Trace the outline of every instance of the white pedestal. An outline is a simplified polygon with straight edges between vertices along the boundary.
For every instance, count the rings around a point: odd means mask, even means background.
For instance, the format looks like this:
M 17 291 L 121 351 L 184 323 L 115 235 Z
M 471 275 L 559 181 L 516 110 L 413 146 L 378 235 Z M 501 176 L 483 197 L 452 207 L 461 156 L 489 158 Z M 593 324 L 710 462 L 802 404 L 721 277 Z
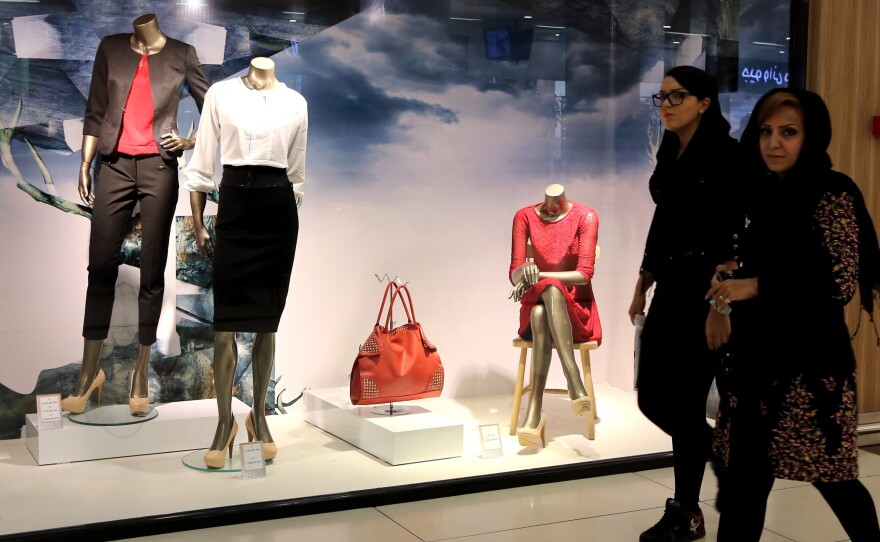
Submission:
M 26 414 L 26 446 L 39 465 L 52 464 L 208 448 L 213 440 L 218 418 L 216 400 L 208 399 L 165 404 L 156 406 L 158 417 L 143 423 L 117 426 L 97 426 L 77 424 L 63 417 L 63 429 L 40 431 L 36 414 Z M 236 398 L 232 398 L 232 410 L 239 427 L 236 442 L 246 441 L 245 419 L 251 408 Z
M 323 430 L 375 456 L 392 465 L 396 465 L 462 456 L 463 450 L 463 425 L 459 422 L 429 411 L 431 399 L 394 404 L 411 408 L 412 413 L 391 416 L 370 412 L 374 408 L 382 405 L 354 407 L 350 401 L 348 387 L 306 391 L 304 420 Z

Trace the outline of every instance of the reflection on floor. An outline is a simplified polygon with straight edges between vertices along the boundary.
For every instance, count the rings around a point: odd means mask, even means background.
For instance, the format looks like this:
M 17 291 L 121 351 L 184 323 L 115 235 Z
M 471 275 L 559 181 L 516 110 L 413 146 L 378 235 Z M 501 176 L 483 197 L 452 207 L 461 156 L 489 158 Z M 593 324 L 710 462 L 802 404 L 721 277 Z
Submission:
M 672 468 L 653 470 L 386 506 L 139 538 L 139 542 L 183 542 L 207 540 L 227 541 L 288 540 L 419 542 L 455 540 L 459 542 L 533 542 L 537 540 L 574 540 L 616 542 L 635 542 L 641 531 L 653 524 L 661 516 L 664 499 L 672 494 Z M 768 514 L 761 542 L 835 542 L 848 540 L 839 524 L 816 490 L 808 484 L 777 481 L 768 503 Z M 713 506 L 715 480 L 711 470 L 707 467 L 700 499 L 707 522 L 707 542 L 715 542 L 718 516 Z M 876 502 L 880 504 L 880 455 L 862 451 L 860 458 L 861 477 Z

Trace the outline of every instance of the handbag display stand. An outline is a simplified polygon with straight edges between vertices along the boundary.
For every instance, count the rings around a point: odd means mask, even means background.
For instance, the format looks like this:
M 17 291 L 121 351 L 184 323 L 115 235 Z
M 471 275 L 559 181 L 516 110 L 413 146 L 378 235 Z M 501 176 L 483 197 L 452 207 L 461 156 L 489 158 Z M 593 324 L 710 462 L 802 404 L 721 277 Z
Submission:
M 63 416 L 62 429 L 40 430 L 37 414 L 26 414 L 25 445 L 38 464 L 43 465 L 200 449 L 211 443 L 217 424 L 217 403 L 213 398 L 156 405 L 154 409 L 157 415 L 144 423 L 121 423 L 109 425 L 71 421 L 67 415 Z M 240 427 L 244 427 L 245 420 L 251 408 L 238 399 L 232 398 L 232 412 Z M 128 404 L 101 407 L 76 416 L 81 419 L 86 413 L 93 419 L 100 418 L 103 409 L 123 410 L 130 420 L 143 420 L 128 415 Z M 246 431 L 240 431 L 235 442 L 242 442 L 246 437 Z
M 374 456 L 391 465 L 397 465 L 457 457 L 463 454 L 464 430 L 462 422 L 432 411 L 432 404 L 440 399 L 427 399 L 408 402 L 404 405 L 394 404 L 395 413 L 404 406 L 412 411 L 405 416 L 377 414 L 372 412 L 375 406 L 388 406 L 382 405 L 356 406 L 351 404 L 348 387 L 339 387 L 304 391 L 304 421 Z

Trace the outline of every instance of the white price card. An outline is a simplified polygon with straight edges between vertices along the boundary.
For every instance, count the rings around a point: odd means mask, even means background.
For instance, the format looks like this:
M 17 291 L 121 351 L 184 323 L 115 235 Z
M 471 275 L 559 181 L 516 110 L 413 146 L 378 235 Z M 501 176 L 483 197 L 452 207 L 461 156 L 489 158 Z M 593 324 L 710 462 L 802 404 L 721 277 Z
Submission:
M 481 458 L 494 458 L 503 456 L 502 443 L 498 424 L 492 424 L 479 426 L 482 450 Z
M 263 478 L 267 476 L 265 462 L 263 458 L 262 449 L 263 444 L 261 440 L 256 442 L 242 443 L 239 446 L 241 462 L 241 479 L 248 479 Z
M 38 428 L 40 431 L 61 429 L 63 427 L 62 410 L 60 406 L 61 398 L 61 394 L 41 394 L 36 396 L 36 400 L 38 423 Z

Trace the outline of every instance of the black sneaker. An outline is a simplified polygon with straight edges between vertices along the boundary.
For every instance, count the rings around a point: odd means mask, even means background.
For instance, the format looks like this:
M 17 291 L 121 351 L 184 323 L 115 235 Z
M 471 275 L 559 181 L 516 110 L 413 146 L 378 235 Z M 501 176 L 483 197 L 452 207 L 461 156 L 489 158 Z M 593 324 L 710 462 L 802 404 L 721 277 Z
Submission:
M 665 513 L 658 523 L 640 535 L 639 542 L 689 542 L 699 540 L 705 537 L 705 524 L 702 512 L 699 508 L 691 511 L 682 509 L 681 503 L 672 499 L 667 499 Z

